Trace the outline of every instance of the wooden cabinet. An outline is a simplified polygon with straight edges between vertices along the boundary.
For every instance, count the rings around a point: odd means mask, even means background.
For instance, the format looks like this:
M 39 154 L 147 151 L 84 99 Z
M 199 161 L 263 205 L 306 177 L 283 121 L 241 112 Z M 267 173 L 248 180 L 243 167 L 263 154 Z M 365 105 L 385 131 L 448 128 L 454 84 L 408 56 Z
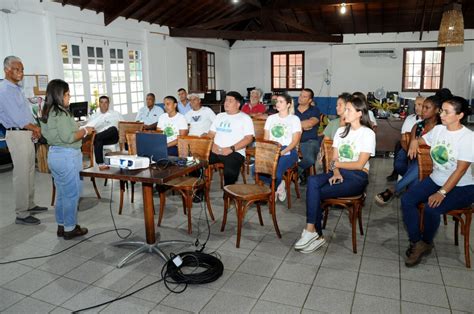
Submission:
M 383 153 L 389 152 L 393 152 L 396 142 L 400 140 L 401 136 L 401 128 L 404 120 L 396 119 L 377 119 L 376 142 L 376 151 Z

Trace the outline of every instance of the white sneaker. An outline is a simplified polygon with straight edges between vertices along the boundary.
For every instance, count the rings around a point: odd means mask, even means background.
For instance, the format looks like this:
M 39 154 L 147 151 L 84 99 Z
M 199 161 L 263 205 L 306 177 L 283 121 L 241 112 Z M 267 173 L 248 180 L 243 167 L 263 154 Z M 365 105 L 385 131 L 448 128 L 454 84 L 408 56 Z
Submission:
M 299 252 L 306 254 L 311 253 L 315 251 L 321 247 L 326 243 L 324 236 L 319 236 L 318 234 L 318 237 L 307 246 L 306 247 L 305 249 L 301 249 Z
M 278 198 L 280 202 L 284 202 L 286 199 L 286 186 L 285 181 L 281 181 L 280 185 L 278 186 L 277 191 Z
M 295 249 L 298 250 L 306 249 L 309 244 L 310 244 L 318 238 L 318 233 L 316 232 L 308 232 L 305 228 L 302 233 L 301 237 L 295 244 Z

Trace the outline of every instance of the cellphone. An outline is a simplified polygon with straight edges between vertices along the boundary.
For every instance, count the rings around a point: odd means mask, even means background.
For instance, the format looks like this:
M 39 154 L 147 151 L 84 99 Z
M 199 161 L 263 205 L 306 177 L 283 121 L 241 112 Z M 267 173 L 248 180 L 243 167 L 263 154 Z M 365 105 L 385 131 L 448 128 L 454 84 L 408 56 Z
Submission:
M 342 180 L 341 179 L 337 179 L 337 180 L 333 182 L 333 185 L 341 184 L 342 182 Z

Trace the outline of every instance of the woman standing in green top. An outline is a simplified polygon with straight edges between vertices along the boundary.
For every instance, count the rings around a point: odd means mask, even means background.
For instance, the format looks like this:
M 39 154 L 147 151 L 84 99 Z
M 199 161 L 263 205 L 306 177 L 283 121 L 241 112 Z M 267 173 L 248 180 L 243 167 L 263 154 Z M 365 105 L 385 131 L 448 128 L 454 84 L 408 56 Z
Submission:
M 54 183 L 57 191 L 55 213 L 56 219 L 58 226 L 57 233 L 58 237 L 62 237 L 66 240 L 87 234 L 88 230 L 77 225 L 77 210 L 79 198 L 82 188 L 82 183 L 80 179 L 79 173 L 82 169 L 82 154 L 80 149 L 82 144 L 81 139 L 91 133 L 94 129 L 89 127 L 79 129 L 74 119 L 69 112 L 69 102 L 70 98 L 69 87 L 67 83 L 58 79 L 50 81 L 47 87 L 45 104 L 42 110 L 41 122 L 42 133 L 49 143 L 48 165 L 54 179 Z

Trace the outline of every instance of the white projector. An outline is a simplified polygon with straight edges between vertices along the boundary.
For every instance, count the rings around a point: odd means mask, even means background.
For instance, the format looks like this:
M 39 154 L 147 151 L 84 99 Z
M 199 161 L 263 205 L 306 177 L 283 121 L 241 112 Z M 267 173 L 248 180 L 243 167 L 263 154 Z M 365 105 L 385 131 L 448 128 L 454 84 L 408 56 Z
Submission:
M 145 157 L 141 157 L 134 155 L 114 155 L 110 156 L 105 156 L 105 163 L 111 166 L 111 167 L 115 167 L 123 169 L 127 169 L 131 170 L 142 169 L 148 168 L 150 164 L 149 158 Z

